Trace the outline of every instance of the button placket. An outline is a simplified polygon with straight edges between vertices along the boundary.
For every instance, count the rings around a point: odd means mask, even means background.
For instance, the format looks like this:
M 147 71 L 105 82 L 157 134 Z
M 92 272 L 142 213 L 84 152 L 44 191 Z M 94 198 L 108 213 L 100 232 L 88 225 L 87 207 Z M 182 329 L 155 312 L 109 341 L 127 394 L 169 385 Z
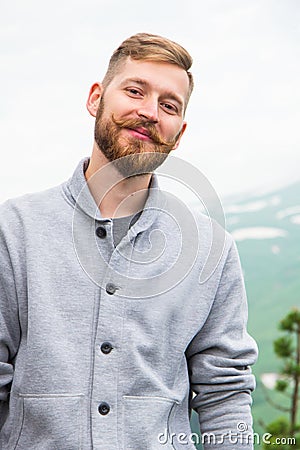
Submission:
M 122 296 L 124 275 L 119 275 L 119 267 L 121 263 L 124 268 L 122 255 L 120 259 L 120 252 L 111 246 L 112 227 L 108 224 L 105 225 L 107 233 L 106 239 L 99 238 L 97 242 L 100 253 L 105 251 L 107 265 L 102 275 L 101 282 L 99 310 L 97 330 L 94 343 L 97 347 L 95 350 L 95 357 L 93 381 L 93 390 L 92 425 L 96 443 L 99 437 L 99 442 L 103 443 L 105 432 L 101 424 L 105 422 L 108 431 L 113 428 L 118 430 L 118 418 L 116 405 L 118 401 L 118 377 L 117 362 L 120 357 L 116 348 L 120 348 L 120 337 L 124 324 L 124 306 Z M 111 433 L 108 432 L 106 437 L 111 445 Z M 129 263 L 125 258 L 125 266 Z M 95 238 L 97 241 L 97 234 Z
M 105 273 L 109 264 L 112 254 L 114 250 L 112 232 L 112 224 L 110 220 L 99 220 L 94 222 L 94 230 L 93 228 L 95 246 L 97 257 L 100 263 L 99 270 L 95 279 L 98 283 L 103 284 L 103 276 Z
M 103 438 L 103 431 L 100 424 L 105 420 L 109 427 L 116 427 L 117 422 L 116 410 L 115 405 L 117 401 L 117 378 L 116 363 L 118 356 L 115 350 L 116 342 L 118 342 L 118 334 L 115 327 L 118 322 L 117 330 L 121 330 L 122 318 L 120 300 L 117 296 L 114 302 L 111 297 L 113 293 L 117 290 L 117 286 L 110 282 L 108 278 L 104 284 L 104 289 L 101 289 L 99 299 L 99 310 L 97 332 L 95 337 L 96 355 L 94 367 L 93 388 L 93 410 L 92 414 L 94 435 L 97 436 L 101 434 L 101 441 Z M 106 285 L 109 285 L 107 290 Z

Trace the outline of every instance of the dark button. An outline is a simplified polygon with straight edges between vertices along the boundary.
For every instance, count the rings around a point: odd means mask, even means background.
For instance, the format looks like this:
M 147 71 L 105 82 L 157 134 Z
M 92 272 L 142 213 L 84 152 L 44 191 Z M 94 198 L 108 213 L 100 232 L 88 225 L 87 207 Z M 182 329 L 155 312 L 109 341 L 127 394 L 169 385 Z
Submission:
M 110 411 L 110 407 L 106 402 L 102 402 L 98 407 L 98 412 L 102 415 L 107 415 L 109 412 Z
M 101 346 L 101 350 L 104 354 L 108 354 L 112 351 L 113 347 L 110 342 L 103 342 Z
M 102 239 L 106 237 L 107 233 L 105 227 L 101 226 L 100 226 L 96 228 L 96 233 L 98 237 Z
M 116 292 L 117 288 L 113 283 L 108 283 L 106 286 L 106 292 L 111 295 L 112 295 Z

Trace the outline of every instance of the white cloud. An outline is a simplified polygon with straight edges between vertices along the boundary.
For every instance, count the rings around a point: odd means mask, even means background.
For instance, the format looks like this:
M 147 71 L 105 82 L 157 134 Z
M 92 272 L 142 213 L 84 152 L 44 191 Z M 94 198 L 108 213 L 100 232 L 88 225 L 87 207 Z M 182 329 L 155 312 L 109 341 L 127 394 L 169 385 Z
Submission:
M 292 216 L 290 220 L 293 224 L 295 224 L 300 225 L 300 215 L 294 215 L 296 216 Z
M 284 237 L 288 234 L 285 230 L 277 228 L 267 227 L 250 227 L 248 228 L 242 228 L 234 230 L 232 233 L 233 238 L 237 241 L 240 241 L 250 239 L 271 239 L 279 237 Z
M 276 216 L 278 219 L 282 219 L 289 216 L 294 214 L 296 213 L 300 213 L 300 205 L 295 205 L 297 206 L 290 207 L 283 210 L 278 211 L 276 215 Z

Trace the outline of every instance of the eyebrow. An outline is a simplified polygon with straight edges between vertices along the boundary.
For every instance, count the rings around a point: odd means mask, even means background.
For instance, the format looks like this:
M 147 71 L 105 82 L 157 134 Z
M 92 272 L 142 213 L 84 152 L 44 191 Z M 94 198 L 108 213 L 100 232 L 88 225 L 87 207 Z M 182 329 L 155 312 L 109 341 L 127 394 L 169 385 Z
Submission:
M 129 83 L 137 84 L 144 87 L 149 87 L 150 85 L 151 84 L 147 81 L 143 79 L 139 78 L 128 78 L 124 80 L 123 80 L 121 84 L 121 86 L 123 86 Z M 184 104 L 182 100 L 182 99 L 173 92 L 171 91 L 165 91 L 164 94 L 165 97 L 169 99 L 175 101 L 183 110 Z

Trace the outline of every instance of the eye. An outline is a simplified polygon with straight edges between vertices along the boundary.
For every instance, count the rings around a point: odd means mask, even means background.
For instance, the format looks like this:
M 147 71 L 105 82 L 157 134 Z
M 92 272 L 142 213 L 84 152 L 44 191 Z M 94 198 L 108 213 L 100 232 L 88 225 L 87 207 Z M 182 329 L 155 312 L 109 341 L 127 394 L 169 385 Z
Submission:
M 130 88 L 126 88 L 125 90 L 130 96 L 137 97 L 142 96 L 142 94 L 141 90 L 138 89 L 134 87 L 128 87 Z
M 161 105 L 164 110 L 166 110 L 167 113 L 172 114 L 176 114 L 178 111 L 177 107 L 174 105 L 170 103 L 164 102 L 162 102 Z

